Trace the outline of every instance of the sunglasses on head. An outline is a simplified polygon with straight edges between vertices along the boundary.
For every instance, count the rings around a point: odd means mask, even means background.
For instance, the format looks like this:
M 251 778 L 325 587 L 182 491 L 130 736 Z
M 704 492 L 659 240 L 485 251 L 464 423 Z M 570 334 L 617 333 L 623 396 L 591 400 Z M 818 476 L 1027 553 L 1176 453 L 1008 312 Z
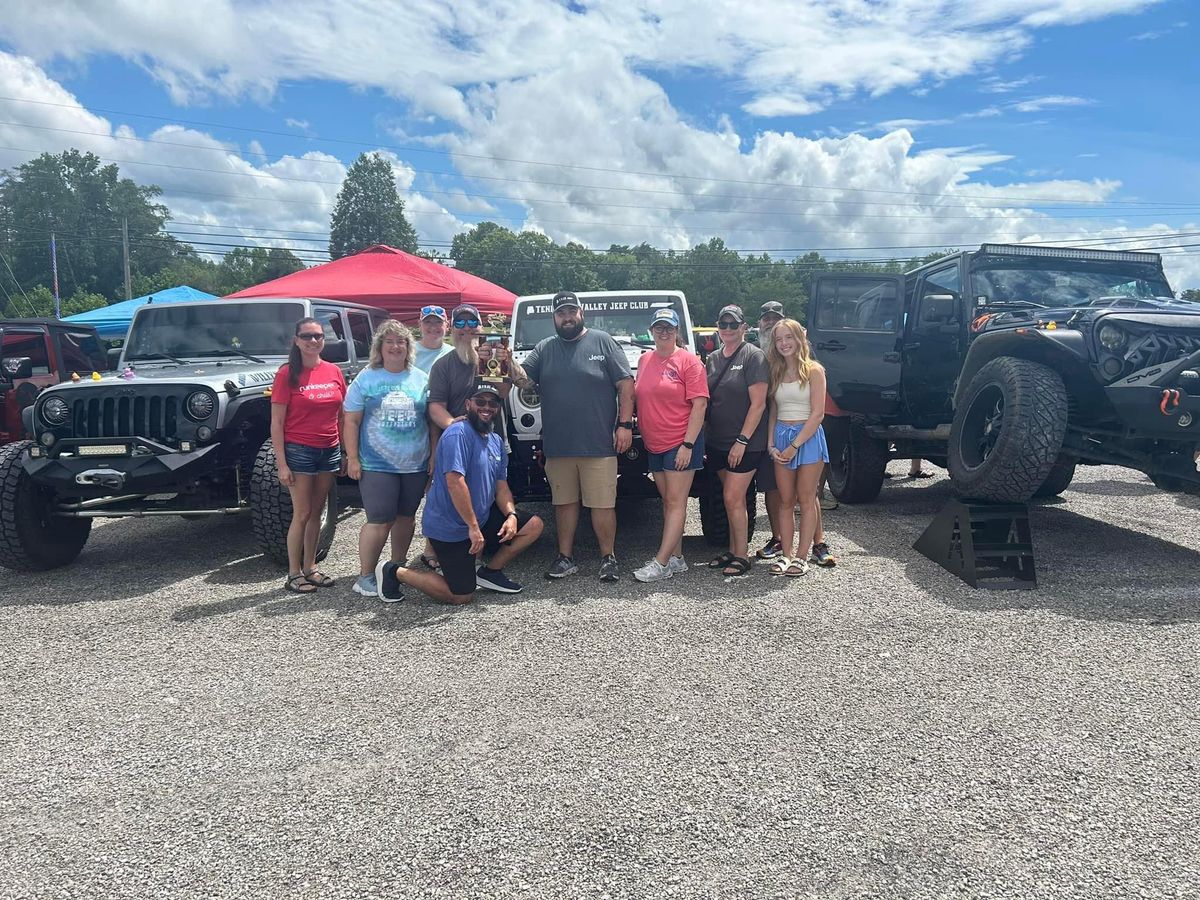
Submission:
M 324 333 L 301 333 L 295 336 L 301 340 L 314 342 L 324 340 Z
M 436 305 L 422 306 L 421 313 L 421 317 L 424 318 L 430 315 L 445 318 L 446 314 L 444 307 Z
M 480 323 L 480 320 L 476 318 L 470 318 L 466 319 L 460 318 L 456 318 L 453 322 L 453 326 L 458 329 L 479 327 Z
M 733 320 L 722 320 L 717 323 L 717 327 L 722 330 L 735 330 L 740 327 L 741 323 Z
M 498 409 L 501 405 L 499 401 L 493 398 L 482 399 L 480 398 L 474 398 L 473 402 L 474 402 L 476 406 L 481 406 L 481 407 Z

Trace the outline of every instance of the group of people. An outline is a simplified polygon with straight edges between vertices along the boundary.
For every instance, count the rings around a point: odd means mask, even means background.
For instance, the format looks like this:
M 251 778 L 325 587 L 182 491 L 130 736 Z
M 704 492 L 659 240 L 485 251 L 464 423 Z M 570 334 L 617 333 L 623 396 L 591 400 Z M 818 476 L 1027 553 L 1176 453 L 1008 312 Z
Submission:
M 600 553 L 597 575 L 604 582 L 621 577 L 616 548 L 617 458 L 632 445 L 635 411 L 664 513 L 659 552 L 632 573 L 639 582 L 656 582 L 687 570 L 682 548 L 687 501 L 696 471 L 708 466 L 721 483 L 729 524 L 729 548 L 707 564 L 728 577 L 750 573 L 746 495 L 752 478 L 765 490 L 772 537 L 757 553 L 776 575 L 804 575 L 811 559 L 821 565 L 836 564 L 822 537 L 818 485 L 829 456 L 821 424 L 825 403 L 825 373 L 811 353 L 805 330 L 775 302 L 764 303 L 758 325 L 765 351 L 746 341 L 747 321 L 739 306 L 724 306 L 717 319 L 721 344 L 704 365 L 681 341 L 679 314 L 671 307 L 655 309 L 648 324 L 654 347 L 641 356 L 635 379 L 622 348 L 608 333 L 589 328 L 576 294 L 562 290 L 552 300 L 555 334 L 542 340 L 520 364 L 503 345 L 480 347 L 481 315 L 473 305 L 422 308 L 419 341 L 399 321 L 386 321 L 373 335 L 368 366 L 347 386 L 340 368 L 321 359 L 325 328 L 311 317 L 297 323 L 288 362 L 277 373 L 272 390 L 271 434 L 281 483 L 290 491 L 294 513 L 288 534 L 288 591 L 308 594 L 335 582 L 316 562 L 322 508 L 339 472 L 358 480 L 365 516 L 358 543 L 360 570 L 352 589 L 390 602 L 402 599 L 405 585 L 447 604 L 468 603 L 478 587 L 513 594 L 523 589 L 503 571 L 545 529 L 541 518 L 518 508 L 508 485 L 503 403 L 512 386 L 537 385 L 541 399 L 544 466 L 554 509 L 558 553 L 545 577 L 558 580 L 579 573 L 573 542 L 583 507 L 588 508 Z M 480 377 L 481 348 L 509 373 L 502 382 Z M 407 563 L 422 500 L 425 545 L 414 567 Z

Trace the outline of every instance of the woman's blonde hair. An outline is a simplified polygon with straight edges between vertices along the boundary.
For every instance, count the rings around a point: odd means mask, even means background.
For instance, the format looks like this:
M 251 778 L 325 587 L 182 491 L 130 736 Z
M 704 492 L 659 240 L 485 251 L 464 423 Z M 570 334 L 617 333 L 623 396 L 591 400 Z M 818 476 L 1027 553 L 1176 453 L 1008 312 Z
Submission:
M 369 358 L 369 368 L 375 369 L 383 367 L 383 360 L 382 347 L 384 340 L 390 337 L 400 338 L 405 342 L 406 352 L 404 370 L 410 369 L 413 364 L 413 350 L 414 340 L 411 330 L 397 320 L 389 319 L 379 326 L 373 334 Z
M 800 386 L 808 383 L 812 370 L 821 368 L 820 364 L 812 357 L 811 348 L 805 331 L 797 320 L 786 318 L 774 325 L 768 334 L 768 340 L 766 349 L 770 378 L 770 394 L 774 395 L 780 384 L 786 379 L 788 374 L 787 359 L 779 353 L 775 345 L 775 337 L 779 329 L 785 329 L 791 332 L 797 344 L 797 357 L 798 379 Z

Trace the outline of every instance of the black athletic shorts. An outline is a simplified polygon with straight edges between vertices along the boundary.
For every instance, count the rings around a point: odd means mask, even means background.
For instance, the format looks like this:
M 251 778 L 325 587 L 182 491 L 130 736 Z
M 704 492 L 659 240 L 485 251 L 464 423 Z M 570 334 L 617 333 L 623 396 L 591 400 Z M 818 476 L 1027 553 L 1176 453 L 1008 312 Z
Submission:
M 465 596 L 475 593 L 477 561 L 470 551 L 470 540 L 446 542 L 430 538 L 431 543 L 441 566 L 442 573 L 452 594 Z M 480 527 L 485 539 L 483 553 L 485 557 L 495 554 L 501 546 L 498 533 L 506 518 L 495 504 L 493 503 L 487 521 Z M 518 532 L 532 519 L 532 515 L 523 511 L 518 507 L 516 511 Z
M 729 448 L 713 448 L 708 451 L 705 462 L 707 466 L 715 472 L 725 470 L 737 474 L 743 474 L 754 472 L 759 469 L 762 459 L 766 455 L 766 451 L 755 451 L 745 450 L 741 463 L 737 467 L 729 468 L 728 459 Z

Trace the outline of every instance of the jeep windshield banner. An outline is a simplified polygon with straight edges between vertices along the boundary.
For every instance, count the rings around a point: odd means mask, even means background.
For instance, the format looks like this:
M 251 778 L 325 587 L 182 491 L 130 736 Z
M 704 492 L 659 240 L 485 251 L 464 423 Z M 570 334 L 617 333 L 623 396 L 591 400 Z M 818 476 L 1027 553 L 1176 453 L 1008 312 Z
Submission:
M 654 311 L 664 308 L 674 309 L 682 322 L 686 321 L 680 296 L 650 296 L 630 294 L 580 298 L 587 327 L 607 332 L 617 340 L 644 344 L 653 347 L 653 340 L 650 334 L 650 324 Z M 541 340 L 555 333 L 552 304 L 549 299 L 543 302 L 531 302 L 523 305 L 515 323 L 515 349 L 531 349 Z
M 126 359 L 165 357 L 184 358 L 197 355 L 214 356 L 222 350 L 232 355 L 281 356 L 288 354 L 296 322 L 304 316 L 304 305 L 294 302 L 271 303 L 225 301 L 221 303 L 198 305 L 184 303 L 142 308 L 136 315 L 126 343 Z

